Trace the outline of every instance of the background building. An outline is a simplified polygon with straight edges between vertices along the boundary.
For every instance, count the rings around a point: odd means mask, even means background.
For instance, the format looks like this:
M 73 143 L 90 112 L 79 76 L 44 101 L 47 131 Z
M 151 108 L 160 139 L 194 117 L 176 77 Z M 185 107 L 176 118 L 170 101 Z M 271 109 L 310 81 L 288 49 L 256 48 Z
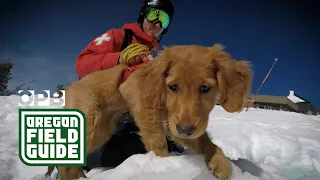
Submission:
M 255 108 L 266 109 L 283 111 L 287 111 L 301 113 L 311 115 L 319 115 L 320 111 L 309 101 L 302 97 L 297 95 L 291 89 L 288 96 L 282 96 L 262 95 L 257 95 L 257 96 L 254 101 L 250 108 Z M 250 102 L 253 95 L 252 95 L 248 97 L 247 102 L 245 106 L 247 106 Z M 218 104 L 220 104 L 219 97 L 217 103 Z

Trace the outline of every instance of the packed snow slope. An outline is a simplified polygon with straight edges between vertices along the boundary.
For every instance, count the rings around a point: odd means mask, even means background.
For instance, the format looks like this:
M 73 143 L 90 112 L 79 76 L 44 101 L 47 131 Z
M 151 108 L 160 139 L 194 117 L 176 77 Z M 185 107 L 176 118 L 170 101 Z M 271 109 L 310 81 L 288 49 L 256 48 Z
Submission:
M 210 114 L 210 119 L 208 130 L 213 142 L 222 148 L 228 158 L 232 161 L 233 169 L 232 180 L 252 180 L 250 179 L 279 180 L 296 179 L 311 180 L 320 179 L 320 116 L 311 116 L 289 112 L 253 109 L 239 113 L 228 113 L 220 106 L 216 106 Z M 200 180 L 215 179 L 205 167 L 203 156 L 190 153 L 180 154 L 174 154 L 170 157 L 166 158 L 159 158 L 151 152 L 143 155 L 133 155 L 115 169 L 107 169 L 97 168 L 90 171 L 87 175 L 91 180 L 118 179 L 145 180 L 171 179 L 178 180 Z M 23 164 L 20 160 L 18 154 L 18 107 L 19 96 L 0 96 L 0 179 L 5 180 L 23 180 L 50 179 L 43 176 L 46 171 L 46 167 L 30 167 Z M 56 169 L 52 176 L 55 180 L 56 173 Z

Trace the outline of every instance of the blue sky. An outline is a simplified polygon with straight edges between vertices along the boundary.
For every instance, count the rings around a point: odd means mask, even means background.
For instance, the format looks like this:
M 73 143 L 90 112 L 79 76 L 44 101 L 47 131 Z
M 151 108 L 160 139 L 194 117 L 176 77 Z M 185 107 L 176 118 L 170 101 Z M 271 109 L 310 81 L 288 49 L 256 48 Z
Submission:
M 319 82 L 320 72 L 320 62 L 319 47 L 316 43 L 319 39 L 320 26 L 316 19 L 317 15 L 315 5 L 309 2 L 305 4 L 295 1 L 238 1 L 234 0 L 222 1 L 204 0 L 190 1 L 174 0 L 175 12 L 173 23 L 167 35 L 165 35 L 160 45 L 187 44 L 196 44 L 210 46 L 215 43 L 221 43 L 232 56 L 238 60 L 243 59 L 251 61 L 255 71 L 252 89 L 254 94 L 272 65 L 275 57 L 279 59 L 268 79 L 260 91 L 260 94 L 287 96 L 290 90 L 294 90 L 299 95 L 311 101 L 319 110 L 320 106 L 319 86 L 315 82 Z M 75 71 L 75 61 L 77 56 L 92 39 L 111 28 L 121 28 L 125 22 L 135 22 L 138 16 L 141 0 L 104 1 L 76 1 L 72 0 L 66 1 L 41 1 L 37 0 L 13 1 L 6 0 L 1 3 L 0 11 L 4 12 L 0 17 L 2 26 L 0 30 L 0 63 L 10 57 L 15 64 L 13 71 L 13 78 L 10 83 L 11 88 L 36 78 L 34 83 L 28 85 L 38 90 L 45 89 L 54 90 L 57 84 L 76 80 L 78 76 Z

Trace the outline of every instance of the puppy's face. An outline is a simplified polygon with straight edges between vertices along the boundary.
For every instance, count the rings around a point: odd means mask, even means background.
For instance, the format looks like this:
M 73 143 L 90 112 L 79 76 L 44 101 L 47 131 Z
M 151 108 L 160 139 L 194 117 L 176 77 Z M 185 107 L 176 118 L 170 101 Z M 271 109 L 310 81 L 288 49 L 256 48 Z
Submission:
M 168 125 L 169 129 L 175 136 L 183 138 L 194 139 L 202 135 L 206 130 L 208 123 L 209 115 L 216 103 L 216 98 L 220 93 L 220 103 L 225 110 L 229 112 L 238 112 L 242 110 L 244 103 L 249 91 L 251 83 L 251 71 L 249 63 L 245 61 L 235 61 L 226 53 L 220 45 L 214 45 L 211 47 L 195 46 L 192 45 L 188 46 L 174 46 L 167 48 L 156 57 L 145 72 L 146 74 L 141 91 L 141 96 L 143 96 L 145 107 L 154 108 L 165 107 L 168 113 Z
M 167 76 L 165 80 L 166 92 L 166 106 L 168 110 L 168 123 L 170 131 L 176 136 L 186 138 L 196 138 L 203 134 L 207 127 L 209 115 L 215 104 L 218 93 L 218 87 L 217 80 L 214 76 L 212 69 L 212 65 L 193 58 L 198 58 L 195 56 L 184 59 L 185 63 L 172 62 L 170 68 L 167 73 Z

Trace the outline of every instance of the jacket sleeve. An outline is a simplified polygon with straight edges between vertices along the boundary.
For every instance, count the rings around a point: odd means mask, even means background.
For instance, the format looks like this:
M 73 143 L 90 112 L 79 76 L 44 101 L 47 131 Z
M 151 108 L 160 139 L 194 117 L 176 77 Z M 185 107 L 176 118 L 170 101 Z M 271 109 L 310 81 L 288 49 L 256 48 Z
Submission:
M 79 76 L 83 77 L 88 74 L 100 70 L 107 69 L 113 67 L 118 64 L 118 59 L 120 55 L 120 47 L 123 40 L 124 34 L 121 30 L 112 29 L 110 30 L 91 41 L 88 45 L 78 56 L 76 60 L 76 71 Z

